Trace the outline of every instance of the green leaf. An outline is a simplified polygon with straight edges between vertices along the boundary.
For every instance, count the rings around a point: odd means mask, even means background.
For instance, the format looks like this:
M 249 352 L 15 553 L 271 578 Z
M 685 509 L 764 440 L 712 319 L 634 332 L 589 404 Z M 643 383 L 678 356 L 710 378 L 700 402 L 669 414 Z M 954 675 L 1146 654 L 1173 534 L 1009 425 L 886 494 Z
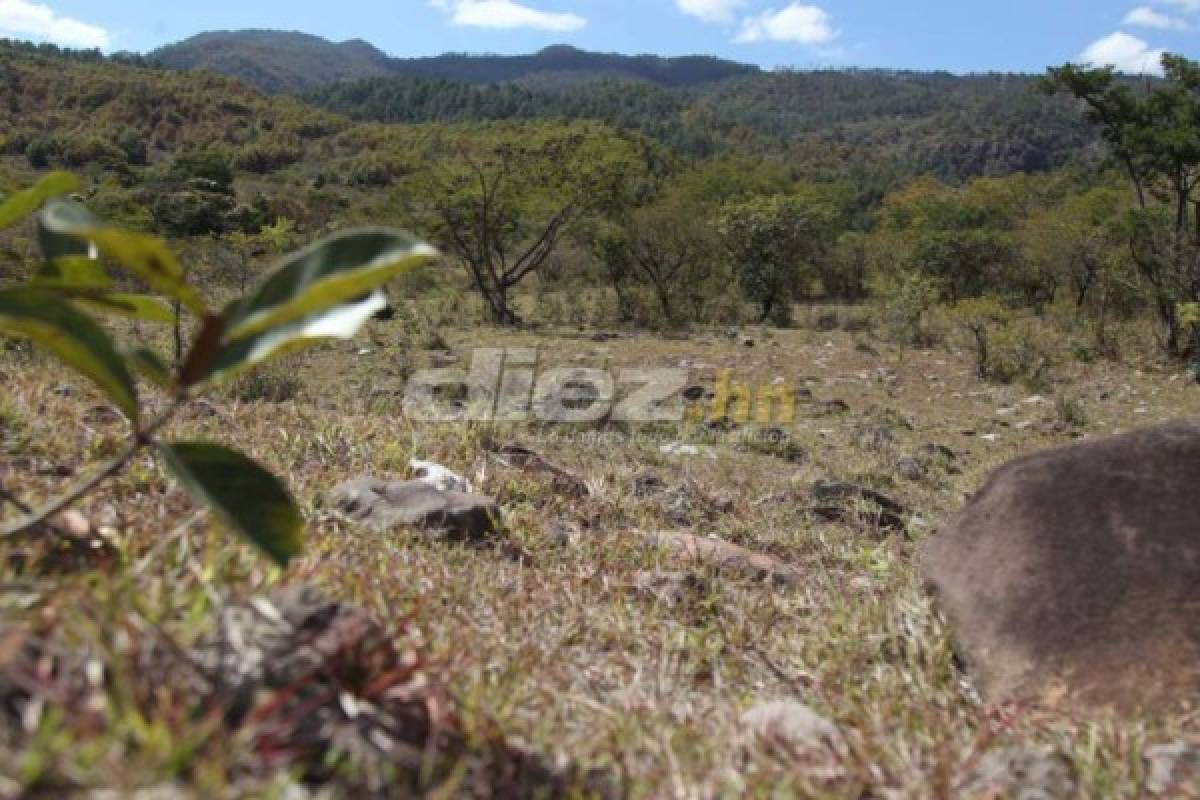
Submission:
M 138 405 L 136 387 L 123 359 L 115 349 L 109 336 L 105 331 L 56 292 L 33 288 L 0 289 L 0 333 L 28 338 L 51 351 L 66 364 L 93 380 L 136 425 L 138 417 Z
M 212 443 L 192 442 L 160 445 L 159 450 L 170 470 L 194 499 L 208 507 L 228 526 L 261 549 L 282 566 L 302 551 L 304 518 L 284 484 L 277 477 L 240 453 Z
M 96 312 L 113 314 L 145 322 L 169 324 L 175 324 L 176 318 L 174 310 L 161 300 L 153 296 L 121 293 L 88 291 L 67 291 L 67 296 L 72 297 L 79 304 Z
M 335 235 L 285 259 L 259 287 L 243 301 L 231 307 L 227 313 L 227 341 L 245 339 L 277 327 L 308 319 L 314 315 L 369 294 L 395 277 L 425 264 L 438 255 L 434 248 L 404 232 L 381 229 L 363 229 Z
M 50 198 L 67 194 L 78 189 L 78 181 L 74 176 L 64 172 L 55 172 L 46 176 L 33 187 L 13 194 L 0 204 L 0 229 L 6 228 L 31 214 Z
M 200 380 L 216 380 L 228 378 L 273 357 L 296 351 L 332 339 L 351 339 L 372 316 L 388 306 L 384 292 L 377 290 L 361 298 L 231 343 L 226 343 L 216 352 Z
M 46 259 L 51 260 L 67 255 L 78 255 L 82 246 L 94 247 L 98 252 L 142 279 L 151 289 L 177 300 L 190 311 L 201 316 L 207 313 L 205 305 L 197 292 L 187 282 L 182 268 L 166 244 L 160 239 L 114 228 L 100 221 L 79 204 L 63 201 L 53 201 L 47 205 L 41 216 L 41 240 Z
M 112 283 L 103 265 L 98 261 L 90 259 L 85 256 L 62 256 L 53 260 L 44 262 L 31 280 L 31 284 L 39 287 L 54 288 L 107 289 Z
M 148 379 L 151 383 L 160 388 L 167 389 L 172 385 L 172 373 L 164 360 L 154 351 L 147 348 L 140 347 L 126 353 L 126 360 L 136 371 Z

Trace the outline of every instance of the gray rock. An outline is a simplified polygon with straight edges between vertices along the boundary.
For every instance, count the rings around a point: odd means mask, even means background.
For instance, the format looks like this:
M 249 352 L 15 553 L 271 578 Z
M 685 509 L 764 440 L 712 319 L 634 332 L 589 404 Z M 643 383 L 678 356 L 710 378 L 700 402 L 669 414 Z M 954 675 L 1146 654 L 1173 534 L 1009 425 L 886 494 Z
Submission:
M 969 670 L 988 703 L 1017 699 L 1088 712 L 1107 706 L 1120 711 L 1171 712 L 1194 706 L 1200 693 L 1200 506 L 1195 501 L 1200 478 L 1200 422 L 1181 422 L 1047 452 L 1010 463 L 993 474 L 981 492 L 940 533 L 922 544 L 922 571 L 938 597 Z
M 844 776 L 843 763 L 848 759 L 849 750 L 843 734 L 836 725 L 804 704 L 794 700 L 775 700 L 756 705 L 740 717 L 740 749 L 743 758 L 758 753 L 764 753 L 803 771 L 808 779 L 827 784 Z
M 1147 748 L 1142 755 L 1146 764 L 1146 791 L 1152 795 L 1175 796 L 1200 796 L 1200 746 L 1181 741 Z
M 327 493 L 324 499 L 326 505 L 372 527 L 385 530 L 400 527 L 412 527 L 446 532 L 453 540 L 480 541 L 499 531 L 500 511 L 494 500 L 486 496 L 443 490 L 420 481 L 384 481 L 371 478 L 361 478 L 344 483 Z
M 998 800 L 1009 798 L 1016 800 L 1056 800 L 1074 795 L 1075 787 L 1071 766 L 1061 755 L 1049 750 L 1031 750 L 1016 748 L 1002 748 L 988 752 L 957 787 L 957 796 L 971 800 Z
M 906 456 L 898 460 L 896 466 L 896 471 L 898 476 L 905 480 L 914 482 L 922 480 L 925 476 L 925 469 L 921 462 L 916 458 L 910 456 Z

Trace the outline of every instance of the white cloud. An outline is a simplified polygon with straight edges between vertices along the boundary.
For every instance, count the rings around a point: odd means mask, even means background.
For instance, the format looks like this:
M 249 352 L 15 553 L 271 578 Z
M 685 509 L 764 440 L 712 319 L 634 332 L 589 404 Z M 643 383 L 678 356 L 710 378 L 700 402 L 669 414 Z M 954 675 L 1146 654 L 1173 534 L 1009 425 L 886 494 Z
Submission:
M 707 22 L 716 23 L 725 23 L 732 22 L 736 10 L 745 4 L 746 0 L 676 0 L 677 7 L 683 12 Z
M 1147 6 L 1140 6 L 1131 10 L 1123 20 L 1123 24 L 1128 25 L 1167 30 L 1190 30 L 1190 25 L 1184 21 L 1158 11 Z
M 1113 66 L 1120 72 L 1131 74 L 1162 74 L 1161 59 L 1165 51 L 1157 48 L 1152 49 L 1145 41 L 1124 32 L 1116 32 L 1093 43 L 1078 57 L 1081 62 L 1097 66 Z
M 59 16 L 48 6 L 26 0 L 0 0 L 0 35 L 18 38 L 27 38 L 55 43 L 63 46 L 83 48 L 107 48 L 112 38 L 104 28 L 67 17 Z
M 743 19 L 742 28 L 735 41 L 745 43 L 769 41 L 798 43 L 806 45 L 823 44 L 833 41 L 839 35 L 831 26 L 831 16 L 820 7 L 794 2 L 784 8 L 777 10 L 768 10 L 759 15 Z
M 453 25 L 498 29 L 532 28 L 545 31 L 566 32 L 578 30 L 586 26 L 588 20 L 576 14 L 546 12 L 509 0 L 430 0 L 432 5 L 450 13 Z

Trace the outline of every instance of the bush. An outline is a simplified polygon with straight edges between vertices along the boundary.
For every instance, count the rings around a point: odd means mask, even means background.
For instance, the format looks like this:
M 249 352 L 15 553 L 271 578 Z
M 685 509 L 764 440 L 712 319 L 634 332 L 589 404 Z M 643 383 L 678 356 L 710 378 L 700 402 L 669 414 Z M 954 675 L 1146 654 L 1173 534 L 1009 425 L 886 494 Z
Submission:
M 233 187 L 234 175 L 230 155 L 222 149 L 211 147 L 187 150 L 180 154 L 172 164 L 168 174 L 169 179 L 178 184 L 188 184 L 198 179 L 213 183 L 220 189 L 228 191 Z
M 296 365 L 293 360 L 251 370 L 242 374 L 229 384 L 228 393 L 231 398 L 244 403 L 254 403 L 258 402 L 275 403 L 288 402 L 298 396 L 303 387 L 303 382 L 296 372 Z
M 927 315 L 937 305 L 940 295 L 940 288 L 936 281 L 929 277 L 915 272 L 904 273 L 897 284 L 885 290 L 885 299 L 882 311 L 882 319 L 886 336 L 893 341 L 900 344 L 927 347 L 935 344 L 938 337 L 932 333 L 927 324 Z
M 294 164 L 303 158 L 304 150 L 298 140 L 272 139 L 243 147 L 234 159 L 235 167 L 254 173 L 266 174 Z

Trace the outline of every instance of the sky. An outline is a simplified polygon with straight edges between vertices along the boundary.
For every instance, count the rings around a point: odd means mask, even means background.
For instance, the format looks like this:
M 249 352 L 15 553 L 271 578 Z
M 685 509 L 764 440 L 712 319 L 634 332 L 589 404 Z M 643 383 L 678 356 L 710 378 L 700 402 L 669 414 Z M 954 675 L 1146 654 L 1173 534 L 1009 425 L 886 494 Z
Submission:
M 336 0 L 0 0 L 0 37 L 54 42 L 66 46 L 143 52 L 206 30 L 252 28 L 299 30 L 336 40 L 363 38 L 392 56 L 409 57 L 454 52 L 519 54 L 531 52 L 551 44 L 569 44 L 593 51 L 671 55 L 709 54 L 770 68 L 877 67 L 964 72 L 1037 72 L 1068 61 L 1113 66 L 1131 73 L 1155 72 L 1163 50 L 1200 59 L 1200 0 L 763 0 Z

